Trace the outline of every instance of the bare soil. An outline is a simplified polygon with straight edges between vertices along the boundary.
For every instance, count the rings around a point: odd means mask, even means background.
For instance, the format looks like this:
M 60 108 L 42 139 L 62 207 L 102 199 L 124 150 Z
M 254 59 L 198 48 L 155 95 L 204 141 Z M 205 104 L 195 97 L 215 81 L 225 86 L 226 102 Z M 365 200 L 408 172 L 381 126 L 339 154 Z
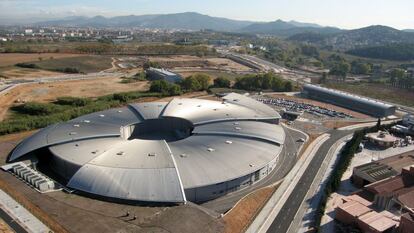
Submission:
M 0 75 L 8 79 L 23 79 L 31 80 L 43 77 L 47 77 L 61 75 L 62 73 L 44 70 L 15 67 L 8 67 L 6 68 L 1 68 L 0 71 Z
M 41 54 L 35 53 L 31 53 L 27 54 L 23 53 L 0 53 L 0 67 L 15 65 L 16 63 L 29 62 L 39 61 L 39 57 L 43 60 L 47 60 L 53 57 L 53 59 L 60 58 L 79 56 L 78 54 L 53 53 L 39 53 Z
M 4 119 L 10 107 L 15 104 L 32 101 L 43 102 L 48 102 L 53 101 L 58 97 L 64 96 L 83 97 L 95 97 L 119 92 L 136 91 L 144 91 L 148 90 L 149 86 L 148 82 L 139 82 L 128 84 L 124 84 L 120 83 L 121 79 L 119 78 L 101 78 L 99 79 L 78 80 L 72 81 L 65 81 L 53 83 L 27 84 L 17 86 L 4 94 L 0 95 L 0 120 Z
M 244 198 L 223 217 L 225 224 L 224 233 L 239 233 L 244 232 L 249 225 L 277 188 L 277 186 L 270 186 L 258 190 L 249 194 L 249 195 Z

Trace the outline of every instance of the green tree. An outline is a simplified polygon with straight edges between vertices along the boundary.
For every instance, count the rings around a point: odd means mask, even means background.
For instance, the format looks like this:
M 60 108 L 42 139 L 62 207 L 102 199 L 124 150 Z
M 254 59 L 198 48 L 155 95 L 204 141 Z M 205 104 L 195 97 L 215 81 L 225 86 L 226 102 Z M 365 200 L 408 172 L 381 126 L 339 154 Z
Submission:
M 214 80 L 214 87 L 226 88 L 230 88 L 231 83 L 230 80 L 224 77 L 219 77 L 215 79 Z
M 320 84 L 326 83 L 327 81 L 327 77 L 328 79 L 327 75 L 328 76 L 326 72 L 323 72 L 322 76 L 319 81 Z
M 181 87 L 179 85 L 175 84 L 170 84 L 168 88 L 168 91 L 169 95 L 174 96 L 180 95 L 182 94 Z
M 331 69 L 329 74 L 339 76 L 345 81 L 346 77 L 349 72 L 351 68 L 350 64 L 346 62 L 341 62 L 334 64 L 334 65 Z
M 169 83 L 167 81 L 163 80 L 154 80 L 156 81 L 152 81 L 150 87 L 150 91 L 152 92 L 167 93 L 169 90 Z

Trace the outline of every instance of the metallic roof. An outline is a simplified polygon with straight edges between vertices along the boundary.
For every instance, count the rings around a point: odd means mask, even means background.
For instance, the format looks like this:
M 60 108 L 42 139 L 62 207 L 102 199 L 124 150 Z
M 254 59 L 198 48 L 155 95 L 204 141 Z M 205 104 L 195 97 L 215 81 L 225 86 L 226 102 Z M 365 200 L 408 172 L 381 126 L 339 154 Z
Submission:
M 121 199 L 157 202 L 186 202 L 184 189 L 211 185 L 235 179 L 254 172 L 276 159 L 280 152 L 285 138 L 284 129 L 280 126 L 266 121 L 280 118 L 279 114 L 271 108 L 248 97 L 233 93 L 224 97 L 222 101 L 176 98 L 167 103 L 159 102 L 131 104 L 125 107 L 89 114 L 64 123 L 53 125 L 39 131 L 19 144 L 9 157 L 9 161 L 14 161 L 37 149 L 48 147 L 54 158 L 79 168 L 68 178 L 68 187 L 94 194 Z M 122 136 L 125 129 L 138 123 L 145 124 L 154 119 L 167 119 L 171 117 L 185 119 L 193 125 L 192 135 L 180 140 L 127 138 Z
M 345 98 L 362 103 L 368 105 L 369 105 L 386 110 L 391 108 L 395 108 L 395 106 L 386 103 L 363 97 L 355 95 L 349 93 L 331 89 L 315 85 L 309 84 L 305 84 L 304 86 L 304 90 L 311 91 L 315 91 L 327 94 L 334 96 Z

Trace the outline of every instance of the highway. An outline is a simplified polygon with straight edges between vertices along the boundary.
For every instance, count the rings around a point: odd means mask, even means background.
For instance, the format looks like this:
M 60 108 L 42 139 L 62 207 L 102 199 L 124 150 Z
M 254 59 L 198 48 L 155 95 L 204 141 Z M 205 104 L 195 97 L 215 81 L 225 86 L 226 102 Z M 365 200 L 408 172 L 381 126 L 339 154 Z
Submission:
M 287 232 L 290 226 L 293 221 L 295 216 L 309 189 L 320 168 L 323 161 L 324 161 L 327 154 L 332 145 L 340 139 L 352 133 L 352 130 L 331 130 L 329 133 L 330 137 L 327 141 L 323 143 L 316 153 L 314 157 L 305 171 L 303 176 L 302 176 L 285 203 L 282 207 L 279 213 L 273 221 L 267 232 L 270 233 L 283 233 Z
M 296 163 L 298 158 L 296 153 L 302 144 L 296 140 L 300 138 L 304 138 L 306 137 L 303 133 L 284 127 L 286 133 L 286 137 L 284 146 L 282 151 L 279 157 L 279 160 L 275 168 L 269 175 L 255 184 L 249 187 L 239 191 L 231 193 L 217 199 L 201 204 L 202 206 L 210 209 L 220 213 L 224 213 L 233 207 L 235 203 L 245 196 L 251 192 L 260 188 L 268 186 L 273 184 L 277 182 L 283 178 L 292 168 Z

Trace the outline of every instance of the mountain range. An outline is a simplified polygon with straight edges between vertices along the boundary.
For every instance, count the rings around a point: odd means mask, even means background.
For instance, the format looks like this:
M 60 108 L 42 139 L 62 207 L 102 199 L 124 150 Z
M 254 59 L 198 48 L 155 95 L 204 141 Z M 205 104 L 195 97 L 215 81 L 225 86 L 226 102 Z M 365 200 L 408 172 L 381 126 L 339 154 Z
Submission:
M 234 32 L 250 34 L 260 34 L 277 36 L 287 38 L 292 41 L 303 42 L 334 49 L 345 50 L 353 49 L 362 47 L 377 46 L 400 43 L 414 43 L 414 30 L 399 30 L 389 27 L 378 25 L 352 30 L 346 30 L 333 27 L 325 27 L 317 24 L 278 20 L 271 22 L 259 22 L 236 20 L 205 15 L 193 12 L 184 12 L 186 13 L 166 14 L 140 15 L 119 16 L 110 18 L 101 16 L 89 17 L 69 17 L 35 23 L 34 26 L 55 26 L 78 27 L 131 27 L 161 29 L 176 29 L 195 30 L 208 29 L 216 31 Z
M 192 12 L 185 12 L 187 13 L 165 14 L 143 15 L 118 16 L 109 18 L 101 16 L 97 16 L 89 18 L 87 17 L 69 17 L 61 19 L 41 22 L 36 23 L 37 26 L 53 26 L 88 27 L 130 27 L 162 29 L 177 29 L 194 30 L 209 29 L 219 31 L 236 31 L 253 23 L 254 22 L 248 21 L 232 20 L 230 19 L 210 16 Z
M 76 16 L 68 17 L 60 19 L 44 21 L 33 24 L 39 26 L 55 26 L 78 27 L 131 27 L 146 28 L 169 29 L 177 29 L 194 30 L 209 29 L 217 31 L 224 31 L 263 34 L 284 35 L 288 36 L 300 32 L 310 31 L 313 32 L 336 32 L 340 30 L 336 28 L 323 27 L 319 25 L 310 23 L 305 23 L 294 21 L 286 21 L 279 20 L 272 22 L 259 22 L 235 20 L 217 17 L 213 17 L 193 12 L 184 12 L 186 13 L 166 14 L 117 16 L 109 18 L 101 16 L 90 17 Z

